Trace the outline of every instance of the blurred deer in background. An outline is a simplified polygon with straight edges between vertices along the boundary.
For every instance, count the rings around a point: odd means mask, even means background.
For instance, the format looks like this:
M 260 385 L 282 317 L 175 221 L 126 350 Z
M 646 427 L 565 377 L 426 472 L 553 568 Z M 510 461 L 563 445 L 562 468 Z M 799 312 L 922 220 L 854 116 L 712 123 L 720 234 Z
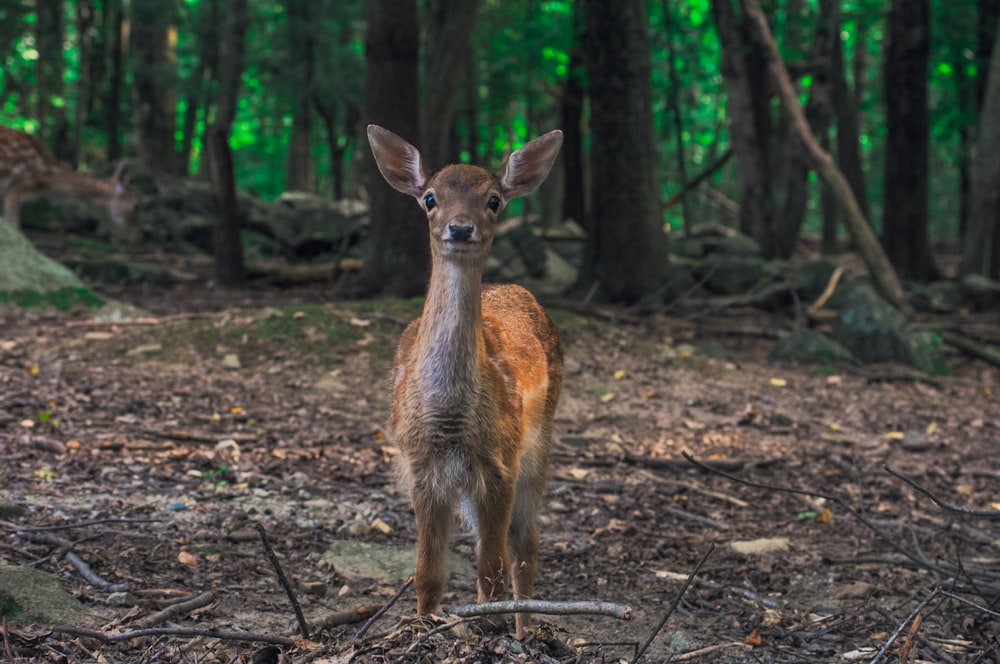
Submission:
M 538 514 L 542 504 L 549 463 L 554 413 L 563 378 L 563 352 L 552 320 L 529 292 L 517 285 L 482 285 L 482 275 L 499 214 L 509 200 L 529 194 L 546 178 L 562 144 L 562 132 L 553 130 L 513 152 L 495 175 L 473 165 L 450 165 L 427 178 L 418 150 L 388 130 L 370 124 L 367 135 L 380 172 L 394 189 L 415 197 L 428 216 L 432 269 L 423 315 L 408 326 L 400 338 L 391 375 L 391 434 L 400 451 L 399 473 L 410 492 L 418 527 L 418 555 L 416 575 L 418 614 L 425 615 L 438 609 L 444 590 L 449 529 L 457 503 L 476 534 L 478 602 L 503 598 L 512 579 L 515 599 L 531 598 L 538 565 Z M 531 616 L 516 614 L 517 636 L 524 636 Z
M 33 137 L 23 132 L 0 125 L 0 196 L 3 200 L 2 217 L 15 227 L 20 227 L 20 210 L 22 203 L 41 197 L 45 197 L 85 203 L 105 208 L 116 226 L 124 232 L 130 241 L 138 241 L 141 237 L 138 215 L 139 199 L 123 180 L 124 164 L 120 163 L 111 179 L 100 179 L 75 170 L 61 163 Z

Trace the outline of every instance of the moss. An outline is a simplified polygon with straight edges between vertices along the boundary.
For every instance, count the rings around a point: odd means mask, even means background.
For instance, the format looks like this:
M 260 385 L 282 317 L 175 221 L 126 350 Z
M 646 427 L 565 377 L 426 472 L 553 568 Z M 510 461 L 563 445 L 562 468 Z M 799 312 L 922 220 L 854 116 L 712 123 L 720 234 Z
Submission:
M 53 308 L 60 311 L 67 311 L 81 306 L 91 309 L 97 309 L 105 304 L 104 300 L 85 287 L 65 287 L 53 291 L 41 292 L 30 290 L 22 290 L 11 292 L 0 291 L 0 305 L 7 305 L 11 304 L 26 309 L 44 309 Z

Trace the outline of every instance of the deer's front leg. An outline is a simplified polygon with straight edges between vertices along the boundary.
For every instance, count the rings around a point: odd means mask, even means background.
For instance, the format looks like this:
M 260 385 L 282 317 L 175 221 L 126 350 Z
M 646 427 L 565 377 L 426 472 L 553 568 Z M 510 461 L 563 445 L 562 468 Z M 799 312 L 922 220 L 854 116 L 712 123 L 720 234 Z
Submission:
M 446 559 L 452 510 L 450 505 L 440 500 L 430 492 L 414 489 L 412 499 L 415 510 L 418 530 L 418 553 L 415 585 L 418 603 L 418 614 L 425 615 L 432 613 L 439 607 L 443 593 L 446 571 Z

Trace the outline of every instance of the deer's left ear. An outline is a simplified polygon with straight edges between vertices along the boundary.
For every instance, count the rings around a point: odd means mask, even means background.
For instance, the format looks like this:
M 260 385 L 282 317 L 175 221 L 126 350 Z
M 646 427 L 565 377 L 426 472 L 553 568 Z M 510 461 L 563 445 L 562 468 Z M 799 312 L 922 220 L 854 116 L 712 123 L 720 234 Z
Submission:
M 505 198 L 510 199 L 520 197 L 531 193 L 542 183 L 549 173 L 561 147 L 563 136 L 562 131 L 554 130 L 539 137 L 526 144 L 511 154 L 496 174 Z
M 427 179 L 423 169 L 419 151 L 409 143 L 394 133 L 377 125 L 372 124 L 367 127 L 368 139 L 379 170 L 387 182 L 396 190 L 414 197 L 419 200 L 423 193 Z

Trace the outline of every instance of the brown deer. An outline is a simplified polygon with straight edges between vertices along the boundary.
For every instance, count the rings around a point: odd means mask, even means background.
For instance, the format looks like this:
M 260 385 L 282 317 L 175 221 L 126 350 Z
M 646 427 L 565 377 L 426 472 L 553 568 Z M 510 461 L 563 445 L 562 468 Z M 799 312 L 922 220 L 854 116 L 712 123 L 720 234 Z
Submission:
M 509 200 L 533 192 L 548 175 L 563 140 L 561 131 L 547 133 L 513 152 L 495 175 L 473 165 L 450 165 L 427 178 L 418 150 L 389 130 L 370 124 L 368 138 L 380 172 L 394 189 L 417 198 L 429 221 L 432 268 L 423 314 L 402 333 L 391 372 L 391 434 L 400 451 L 398 473 L 410 492 L 418 527 L 416 589 L 419 615 L 435 612 L 441 602 L 446 577 L 445 560 L 454 508 L 458 503 L 477 536 L 477 581 L 479 602 L 503 598 L 512 578 L 514 599 L 532 598 L 537 567 L 538 519 L 548 472 L 554 413 L 563 378 L 562 349 L 552 320 L 529 292 L 517 285 L 482 285 L 482 275 L 500 212 Z M 519 612 L 515 618 L 518 638 L 525 635 L 531 616 Z
M 23 203 L 42 196 L 87 203 L 107 209 L 112 220 L 127 236 L 130 241 L 137 241 L 141 235 L 138 218 L 139 199 L 123 180 L 123 164 L 119 164 L 112 179 L 99 179 L 74 170 L 60 162 L 31 135 L 0 125 L 0 196 L 3 200 L 2 217 L 15 227 L 20 227 L 20 208 Z

